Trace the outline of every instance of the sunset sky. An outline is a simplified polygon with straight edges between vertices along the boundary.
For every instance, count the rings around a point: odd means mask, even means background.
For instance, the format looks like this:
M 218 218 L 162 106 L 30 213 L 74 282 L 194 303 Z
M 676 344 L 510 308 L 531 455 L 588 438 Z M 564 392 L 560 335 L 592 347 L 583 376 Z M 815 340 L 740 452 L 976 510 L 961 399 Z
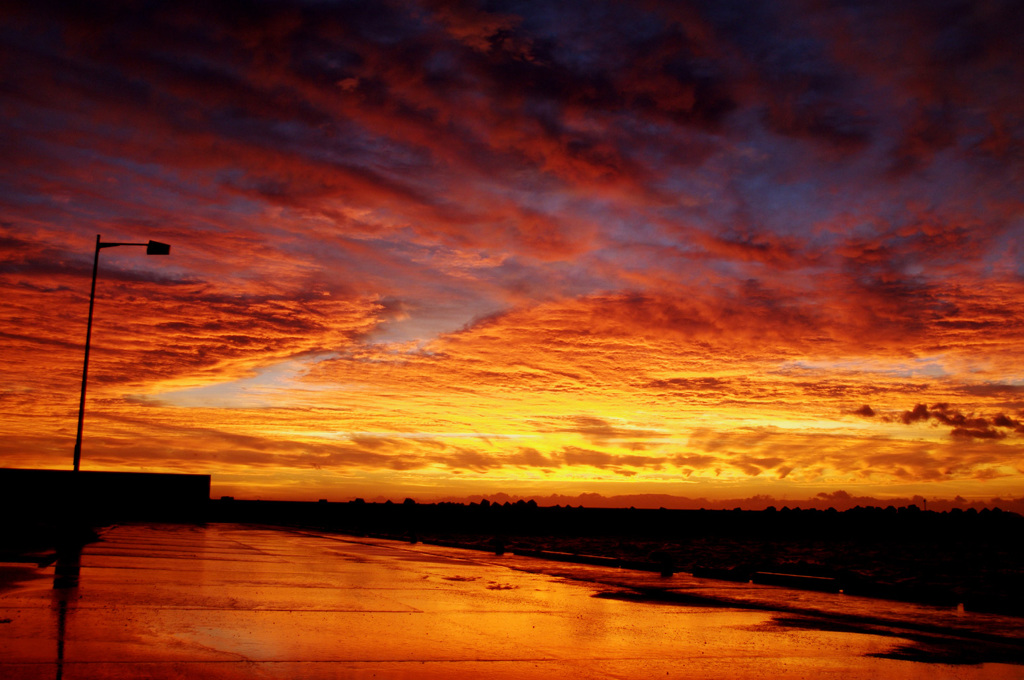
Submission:
M 1024 15 L 1019 0 L 525 2 L 185 2 L 3 3 L 0 13 L 0 467 L 71 468 L 95 240 L 170 243 L 169 257 L 147 257 L 141 248 L 104 249 L 100 261 L 81 469 L 211 473 L 214 496 L 308 499 L 463 497 L 474 494 L 667 494 L 714 499 L 767 495 L 789 501 L 842 491 L 859 496 L 984 499 L 1024 497 Z

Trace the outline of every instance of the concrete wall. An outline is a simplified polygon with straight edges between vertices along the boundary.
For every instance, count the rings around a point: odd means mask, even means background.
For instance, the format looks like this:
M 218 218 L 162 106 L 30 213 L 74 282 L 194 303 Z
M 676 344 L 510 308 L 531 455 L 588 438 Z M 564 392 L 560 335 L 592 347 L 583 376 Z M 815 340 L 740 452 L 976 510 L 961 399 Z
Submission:
M 82 520 L 115 522 L 140 520 L 161 521 L 191 521 L 203 518 L 210 494 L 210 475 L 85 471 L 0 468 L 0 511 L 8 518 L 46 518 L 58 515 Z

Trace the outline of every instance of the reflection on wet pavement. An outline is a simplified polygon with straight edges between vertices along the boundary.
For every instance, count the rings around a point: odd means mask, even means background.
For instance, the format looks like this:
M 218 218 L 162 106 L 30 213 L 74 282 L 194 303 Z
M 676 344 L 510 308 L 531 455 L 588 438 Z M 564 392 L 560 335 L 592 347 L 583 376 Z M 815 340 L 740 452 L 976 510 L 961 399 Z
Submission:
M 920 649 L 917 633 L 893 627 L 859 627 L 730 606 L 654 603 L 620 595 L 621 589 L 544 574 L 540 561 L 384 541 L 362 541 L 313 533 L 230 525 L 182 526 L 138 525 L 113 527 L 82 552 L 78 587 L 54 587 L 54 568 L 40 570 L 0 594 L 0 674 L 0 678 L 312 678 L 343 677 L 636 678 L 656 676 L 678 678 L 1021 678 L 1024 667 L 1007 663 L 948 665 L 922 662 L 900 650 Z M 775 588 L 776 599 L 792 592 Z

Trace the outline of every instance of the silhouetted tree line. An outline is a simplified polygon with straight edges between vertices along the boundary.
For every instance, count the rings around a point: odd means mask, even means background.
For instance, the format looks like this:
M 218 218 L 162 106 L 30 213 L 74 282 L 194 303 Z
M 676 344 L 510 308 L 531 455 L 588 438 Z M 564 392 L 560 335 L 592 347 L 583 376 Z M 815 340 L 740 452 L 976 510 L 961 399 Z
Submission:
M 479 534 L 498 536 L 544 536 L 657 538 L 671 540 L 690 540 L 703 537 L 764 538 L 812 540 L 948 540 L 983 537 L 1012 539 L 1024 533 L 1024 516 L 995 509 L 932 512 L 915 507 L 857 507 L 841 512 L 831 509 L 769 508 L 763 511 L 723 510 L 619 509 L 564 506 L 538 507 L 534 500 L 500 504 L 487 502 L 421 504 L 407 498 L 403 503 L 367 503 L 359 499 L 343 503 L 310 503 L 275 501 L 212 501 L 208 514 L 210 520 L 294 524 L 348 533 L 396 536 L 417 535 Z

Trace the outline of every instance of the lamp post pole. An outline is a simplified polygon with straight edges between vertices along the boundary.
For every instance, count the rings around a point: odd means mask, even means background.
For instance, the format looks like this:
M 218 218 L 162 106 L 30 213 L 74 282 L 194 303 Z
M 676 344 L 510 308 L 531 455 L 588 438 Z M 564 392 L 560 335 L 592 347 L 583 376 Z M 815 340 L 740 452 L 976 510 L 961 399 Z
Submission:
M 92 276 L 85 348 L 76 441 L 74 451 L 73 470 L 77 472 L 80 468 L 80 464 L 84 417 L 89 357 L 91 340 L 91 330 L 93 315 L 99 255 L 102 248 L 121 246 L 146 246 L 148 255 L 168 255 L 170 249 L 169 245 L 153 241 L 146 243 L 102 243 L 100 235 L 97 235 Z

